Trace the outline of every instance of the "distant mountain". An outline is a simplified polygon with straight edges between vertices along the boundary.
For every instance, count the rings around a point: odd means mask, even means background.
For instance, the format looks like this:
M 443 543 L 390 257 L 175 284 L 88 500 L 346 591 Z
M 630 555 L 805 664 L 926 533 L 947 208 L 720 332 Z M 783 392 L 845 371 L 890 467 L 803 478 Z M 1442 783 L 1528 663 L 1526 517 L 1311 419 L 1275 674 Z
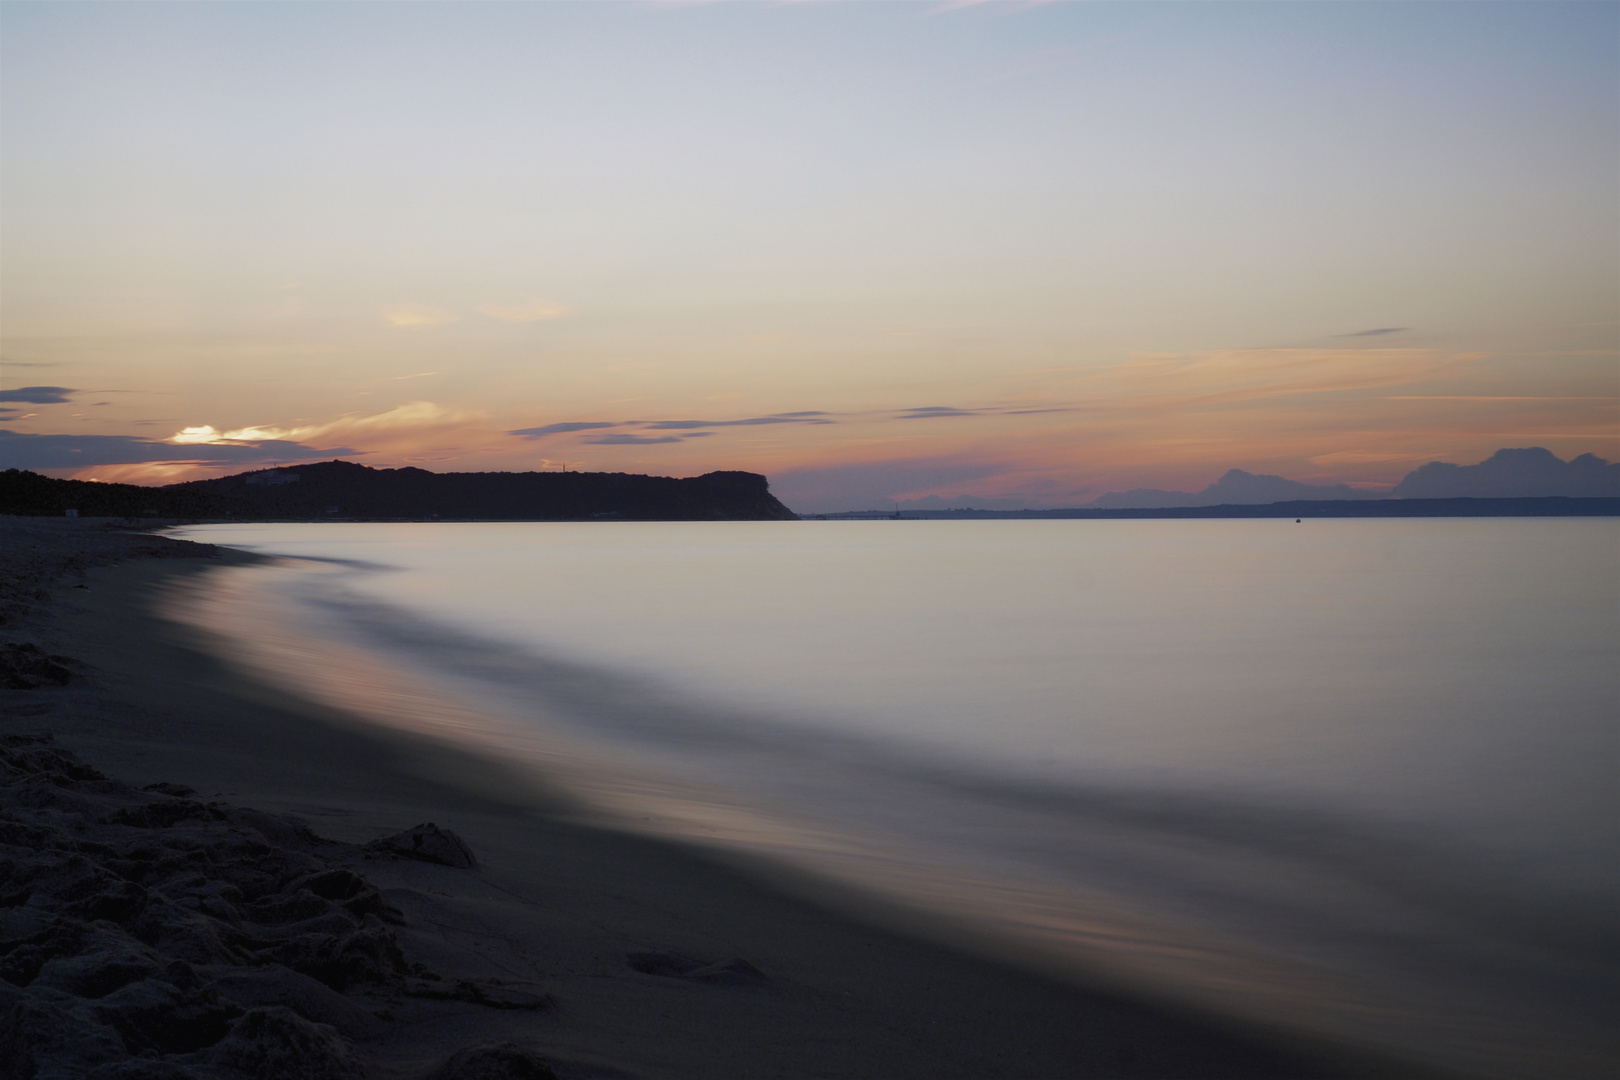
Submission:
M 1620 466 L 1586 453 L 1566 463 L 1542 447 L 1514 449 L 1501 449 L 1484 461 L 1468 467 L 1434 461 L 1409 473 L 1390 493 L 1396 498 L 1502 498 L 1560 496 L 1573 497 L 1620 497 Z
M 1484 461 L 1467 467 L 1433 461 L 1411 472 L 1390 492 L 1363 491 L 1344 485 L 1308 485 L 1277 476 L 1252 474 L 1240 469 L 1231 469 L 1215 482 L 1197 493 L 1142 488 L 1105 494 L 1081 507 L 1093 509 L 1154 509 L 1227 505 L 1258 505 L 1305 500 L 1358 501 L 1389 499 L 1508 498 L 1568 497 L 1573 498 L 1620 498 L 1620 466 L 1586 453 L 1566 463 L 1542 447 L 1500 450 Z
M 1317 500 L 1349 501 L 1385 498 L 1384 493 L 1363 491 L 1344 485 L 1309 485 L 1272 475 L 1253 474 L 1240 469 L 1231 469 L 1218 480 L 1201 491 L 1193 493 L 1151 489 L 1135 489 L 1126 492 L 1108 493 L 1083 505 L 1084 508 L 1105 509 L 1196 507 L 1223 505 L 1254 505 L 1288 501 Z
M 662 520 L 790 520 L 797 517 L 769 493 L 766 477 L 746 472 L 715 472 L 687 479 L 616 473 L 433 473 L 418 468 L 376 469 L 340 460 L 158 487 L 57 480 L 15 468 L 0 473 L 0 514 L 59 515 L 71 507 L 84 516 L 143 516 L 253 520 L 299 519 Z

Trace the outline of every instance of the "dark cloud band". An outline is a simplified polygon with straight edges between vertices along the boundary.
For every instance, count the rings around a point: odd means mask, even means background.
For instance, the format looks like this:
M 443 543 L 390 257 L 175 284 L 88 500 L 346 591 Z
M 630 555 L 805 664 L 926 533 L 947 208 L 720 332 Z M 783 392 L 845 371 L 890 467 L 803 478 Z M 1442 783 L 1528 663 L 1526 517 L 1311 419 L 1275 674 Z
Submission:
M 826 418 L 823 412 L 798 412 L 760 417 L 721 421 L 701 420 L 670 420 L 649 422 L 645 425 L 652 430 L 685 430 L 705 428 L 783 424 L 829 424 L 835 422 Z
M 512 430 L 508 434 L 532 439 L 558 434 L 619 426 L 612 422 L 563 422 L 531 428 Z
M 41 405 L 66 403 L 76 391 L 71 388 L 51 386 L 31 386 L 8 391 L 0 391 L 0 401 L 10 401 Z
M 895 419 L 926 419 L 976 416 L 983 410 L 964 409 L 953 407 L 935 407 L 927 407 L 913 408 L 896 415 Z
M 0 467 L 33 469 L 48 468 L 71 468 L 168 461 L 260 462 L 307 460 L 360 453 L 352 448 L 318 449 L 283 440 L 269 440 L 253 443 L 210 443 L 178 445 L 126 436 L 26 434 L 0 429 Z
M 653 438 L 628 434 L 587 437 L 584 441 L 593 445 L 646 445 L 654 443 L 679 441 L 683 438 L 710 433 L 702 429 L 744 426 L 787 424 L 834 424 L 825 412 L 811 410 L 732 420 L 674 420 L 607 422 L 563 422 L 530 428 L 511 430 L 508 434 L 530 439 L 617 427 L 633 427 L 656 431 L 682 431 L 689 435 Z
M 616 433 L 587 437 L 584 441 L 592 445 L 645 445 L 680 442 L 688 439 L 701 437 L 713 434 L 709 432 L 693 432 L 680 435 L 658 436 L 643 436 L 630 433 Z

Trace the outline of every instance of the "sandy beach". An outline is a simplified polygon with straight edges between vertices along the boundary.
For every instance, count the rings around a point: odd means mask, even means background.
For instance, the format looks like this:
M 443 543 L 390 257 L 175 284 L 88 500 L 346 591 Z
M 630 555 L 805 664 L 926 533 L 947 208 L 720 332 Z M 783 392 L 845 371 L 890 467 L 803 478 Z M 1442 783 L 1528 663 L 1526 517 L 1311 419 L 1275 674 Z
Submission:
M 738 1077 L 1214 1077 L 1415 1076 L 1417 1070 L 1144 1001 L 1104 985 L 1040 974 L 941 923 L 783 872 L 584 823 L 536 778 L 456 749 L 373 727 L 231 671 L 180 628 L 151 613 L 155 598 L 199 583 L 228 554 L 87 521 L 9 519 L 0 524 L 5 589 L 0 630 L 12 686 L 1 695 L 0 858 L 0 1073 L 7 1077 Z

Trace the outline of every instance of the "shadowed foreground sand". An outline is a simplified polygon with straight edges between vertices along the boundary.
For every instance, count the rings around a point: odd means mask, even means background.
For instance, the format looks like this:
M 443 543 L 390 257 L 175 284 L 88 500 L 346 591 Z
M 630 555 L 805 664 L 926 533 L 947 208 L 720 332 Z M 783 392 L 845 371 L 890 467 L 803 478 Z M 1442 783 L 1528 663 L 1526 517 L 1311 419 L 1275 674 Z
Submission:
M 161 590 L 190 587 L 218 555 L 207 549 L 76 521 L 0 519 L 0 642 L 35 647 L 6 650 L 0 701 L 0 1077 L 440 1078 L 601 1077 L 1225 1077 L 1416 1076 L 1416 1072 L 1316 1045 L 1293 1043 L 1034 973 L 943 943 L 949 929 L 837 889 L 662 842 L 580 824 L 534 779 L 458 750 L 369 727 L 233 673 L 147 609 Z

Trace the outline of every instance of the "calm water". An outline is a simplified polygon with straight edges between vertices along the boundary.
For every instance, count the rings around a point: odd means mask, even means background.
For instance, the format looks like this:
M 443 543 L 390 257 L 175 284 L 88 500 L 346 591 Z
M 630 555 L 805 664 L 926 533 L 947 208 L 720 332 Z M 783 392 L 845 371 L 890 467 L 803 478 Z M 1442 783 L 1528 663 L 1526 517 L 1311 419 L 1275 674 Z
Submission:
M 1620 870 L 1620 522 L 1601 520 L 1250 521 L 353 524 L 202 526 L 179 535 L 291 558 L 214 574 L 206 591 L 175 600 L 175 614 L 209 628 L 235 660 L 376 720 L 478 745 L 539 770 L 618 822 L 788 861 L 963 919 L 1051 966 L 1102 970 L 1169 995 L 1491 1076 L 1602 1075 L 1613 1066 Z

